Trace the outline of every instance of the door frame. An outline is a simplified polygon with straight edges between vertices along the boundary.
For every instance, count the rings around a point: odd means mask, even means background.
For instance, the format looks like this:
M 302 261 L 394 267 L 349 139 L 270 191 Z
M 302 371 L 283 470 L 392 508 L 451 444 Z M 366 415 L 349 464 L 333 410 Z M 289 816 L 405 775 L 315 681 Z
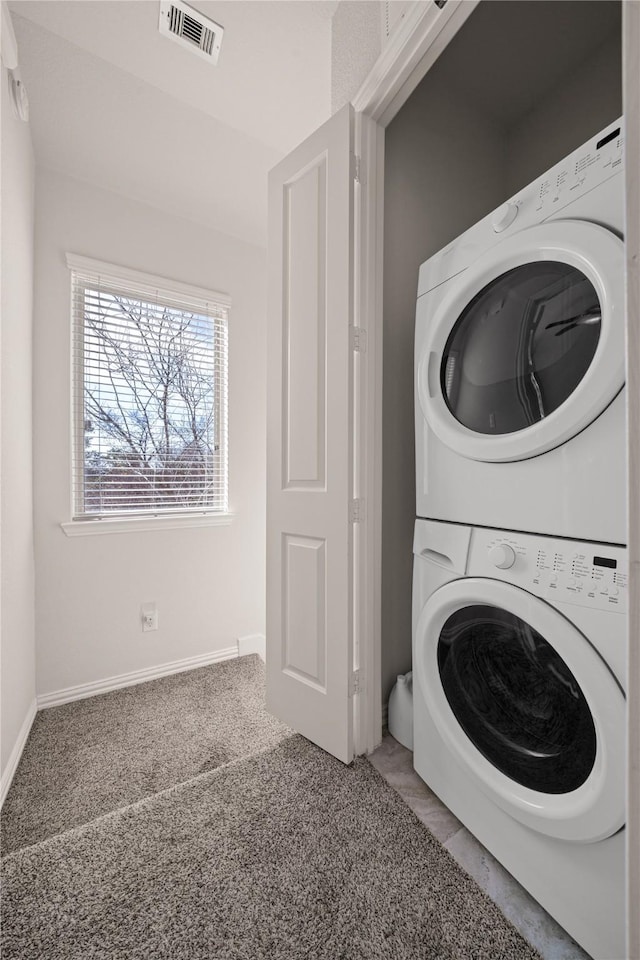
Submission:
M 640 179 L 637 172 L 640 167 L 640 2 L 623 3 L 623 104 L 625 119 L 625 154 L 634 160 L 625 164 L 626 190 L 626 264 L 627 404 L 628 457 L 629 575 L 628 686 L 627 690 L 628 756 L 627 899 L 627 949 L 630 960 L 640 960 L 640 641 L 640 497 L 636 494 L 640 487 L 640 382 Z
M 357 660 L 364 682 L 356 700 L 355 745 L 357 753 L 371 752 L 380 742 L 382 717 L 381 686 L 382 379 L 382 293 L 384 190 L 384 147 L 385 129 L 448 44 L 475 9 L 480 0 L 447 0 L 445 7 L 413 0 L 397 29 L 352 101 L 356 114 L 356 150 L 360 157 L 360 187 L 356 223 L 355 285 L 356 303 L 354 322 L 364 330 L 368 345 L 368 360 L 357 385 L 355 472 L 360 478 L 360 496 L 365 497 L 366 511 L 357 533 L 360 549 L 353 553 L 363 559 L 354 569 L 354 638 Z M 629 492 L 640 490 L 640 374 L 640 182 L 631 174 L 640 168 L 640 2 L 623 3 L 623 100 L 626 152 L 626 302 Z M 640 960 L 640 643 L 636 642 L 640 634 L 640 498 L 629 496 L 629 581 L 630 597 L 627 707 L 628 733 L 627 918 L 628 960 Z

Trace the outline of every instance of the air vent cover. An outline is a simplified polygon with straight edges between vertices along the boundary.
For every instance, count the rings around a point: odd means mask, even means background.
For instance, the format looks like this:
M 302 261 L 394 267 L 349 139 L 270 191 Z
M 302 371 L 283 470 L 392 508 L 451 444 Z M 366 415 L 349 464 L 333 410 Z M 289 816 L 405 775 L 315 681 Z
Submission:
M 203 15 L 192 7 L 180 0 L 161 0 L 159 27 L 161 33 L 215 65 L 219 55 L 224 31 L 223 27 Z

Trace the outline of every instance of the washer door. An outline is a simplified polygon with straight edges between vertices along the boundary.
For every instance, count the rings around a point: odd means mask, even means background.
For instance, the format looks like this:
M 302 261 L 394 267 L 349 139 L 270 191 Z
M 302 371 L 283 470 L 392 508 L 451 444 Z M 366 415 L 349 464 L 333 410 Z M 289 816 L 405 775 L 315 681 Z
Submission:
M 433 315 L 421 316 L 420 310 L 429 310 L 429 297 L 418 300 L 418 314 L 426 328 L 426 340 L 417 371 L 417 389 L 423 413 L 437 437 L 459 454 L 475 460 L 504 462 L 530 458 L 553 448 L 574 436 L 600 415 L 624 385 L 624 249 L 622 241 L 607 229 L 588 222 L 556 221 L 525 229 L 494 247 L 453 280 Z
M 438 732 L 459 763 L 489 797 L 514 818 L 541 833 L 570 841 L 591 842 L 610 836 L 623 826 L 625 817 L 625 699 L 615 677 L 581 632 L 549 604 L 512 585 L 490 579 L 470 578 L 451 582 L 434 592 L 425 605 L 415 630 L 414 677 Z

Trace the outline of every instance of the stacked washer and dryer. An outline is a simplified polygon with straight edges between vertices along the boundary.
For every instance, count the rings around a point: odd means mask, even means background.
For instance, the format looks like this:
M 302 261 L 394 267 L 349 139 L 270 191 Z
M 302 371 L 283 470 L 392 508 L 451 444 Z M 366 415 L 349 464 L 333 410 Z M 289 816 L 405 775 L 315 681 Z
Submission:
M 417 514 L 414 545 L 413 621 L 414 763 L 417 772 L 465 825 L 595 959 L 625 957 L 625 687 L 627 618 L 625 368 L 622 123 L 615 123 L 426 262 L 419 271 L 415 355 Z

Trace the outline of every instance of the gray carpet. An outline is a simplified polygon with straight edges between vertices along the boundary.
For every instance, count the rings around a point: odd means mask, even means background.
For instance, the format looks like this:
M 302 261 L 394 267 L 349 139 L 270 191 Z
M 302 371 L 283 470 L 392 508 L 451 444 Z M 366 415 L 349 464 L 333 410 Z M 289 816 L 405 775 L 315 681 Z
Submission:
M 533 960 L 539 957 L 364 758 L 347 768 L 297 735 L 266 752 L 229 765 L 67 833 L 8 856 L 3 863 L 3 960 L 142 960 L 398 960 Z
M 2 849 L 3 855 L 90 821 L 106 813 L 152 795 L 233 760 L 275 745 L 293 732 L 266 713 L 264 706 L 264 665 L 257 655 L 222 662 L 39 712 L 2 811 Z

